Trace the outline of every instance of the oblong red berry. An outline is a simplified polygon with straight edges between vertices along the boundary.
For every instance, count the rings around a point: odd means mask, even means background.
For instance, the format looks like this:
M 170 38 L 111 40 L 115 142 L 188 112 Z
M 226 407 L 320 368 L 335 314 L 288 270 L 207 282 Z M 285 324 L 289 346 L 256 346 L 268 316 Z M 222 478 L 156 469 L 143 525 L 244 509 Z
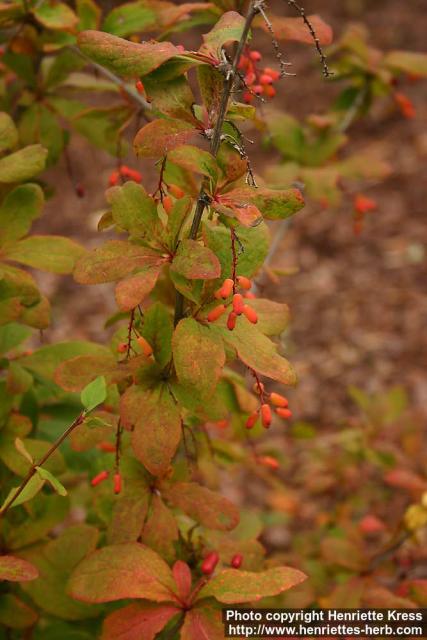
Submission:
M 94 487 L 106 480 L 108 477 L 108 471 L 104 470 L 97 474 L 91 481 L 91 485 Z
M 162 201 L 163 207 L 165 211 L 168 215 L 171 213 L 173 206 L 173 202 L 170 196 L 165 196 Z
M 253 93 L 256 95 L 260 95 L 263 93 L 264 89 L 262 85 L 254 85 L 252 88 Z
M 237 279 L 238 284 L 242 289 L 247 290 L 251 289 L 252 285 L 252 281 L 248 278 L 244 276 L 238 276 Z
M 180 199 L 185 195 L 185 192 L 178 186 L 174 184 L 170 184 L 168 188 L 169 193 L 175 197 L 175 198 Z
M 276 470 L 280 467 L 279 462 L 274 458 L 270 456 L 260 456 L 257 458 L 257 462 L 263 466 L 269 467 L 270 468 Z
M 226 310 L 226 306 L 222 304 L 216 307 L 209 312 L 207 318 L 209 322 L 213 322 L 217 320 L 220 316 L 221 317 Z
M 202 563 L 201 568 L 202 573 L 206 575 L 211 575 L 214 571 L 217 564 L 219 560 L 219 556 L 217 552 L 214 551 L 207 554 Z
M 234 555 L 231 560 L 231 566 L 236 569 L 238 569 L 241 567 L 243 560 L 243 555 L 239 553 L 238 553 Z
M 258 419 L 258 411 L 256 411 L 247 418 L 245 425 L 247 429 L 252 429 L 255 425 Z
M 244 301 L 243 297 L 240 293 L 236 293 L 233 297 L 233 310 L 236 315 L 242 315 L 245 304 L 244 306 Z
M 150 343 L 142 336 L 138 336 L 137 341 L 138 344 L 141 348 L 145 356 L 150 357 L 153 353 L 153 349 Z
M 122 486 L 121 475 L 120 473 L 115 473 L 114 475 L 113 484 L 114 492 L 115 494 L 119 494 L 121 491 Z
M 243 313 L 246 317 L 252 324 L 256 324 L 258 321 L 258 317 L 254 309 L 253 309 L 247 305 L 244 305 L 243 309 Z
M 276 90 L 273 86 L 269 85 L 264 85 L 264 93 L 267 97 L 272 98 L 276 95 Z
M 259 80 L 261 85 L 271 85 L 273 82 L 273 78 L 268 74 L 265 73 L 261 75 Z
M 269 404 L 264 403 L 261 407 L 261 416 L 262 424 L 264 428 L 268 428 L 271 424 L 272 420 L 272 415 L 271 408 Z
M 280 394 L 273 392 L 270 395 L 270 399 L 271 403 L 277 407 L 288 407 L 288 401 L 285 397 Z
M 260 52 L 256 50 L 254 50 L 249 53 L 249 57 L 252 61 L 257 62 L 261 60 L 262 58 L 262 56 Z
M 117 349 L 118 353 L 125 353 L 127 350 L 127 344 L 123 342 L 122 342 L 117 345 Z
M 282 418 L 284 419 L 288 419 L 292 417 L 292 413 L 289 409 L 280 407 L 275 410 L 277 414 L 278 415 Z
M 234 285 L 234 281 L 230 278 L 226 278 L 228 279 L 225 279 L 220 289 L 217 290 L 214 294 L 216 298 L 221 298 L 225 299 L 229 297 L 231 294 L 233 290 Z
M 139 80 L 135 83 L 135 87 L 139 94 L 144 94 L 145 91 L 144 86 L 141 80 Z
M 276 70 L 269 67 L 265 67 L 263 71 L 264 71 L 264 74 L 266 74 L 273 78 L 274 81 L 278 80 L 280 77 L 280 72 L 279 72 Z
M 237 319 L 237 315 L 236 315 L 233 310 L 229 315 L 227 321 L 227 328 L 231 331 L 235 329 Z

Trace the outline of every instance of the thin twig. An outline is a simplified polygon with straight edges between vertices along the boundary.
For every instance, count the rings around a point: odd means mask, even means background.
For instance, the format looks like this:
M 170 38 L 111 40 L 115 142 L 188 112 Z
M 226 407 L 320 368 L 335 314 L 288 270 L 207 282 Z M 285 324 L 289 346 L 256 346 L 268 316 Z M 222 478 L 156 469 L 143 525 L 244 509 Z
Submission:
M 72 423 L 52 445 L 40 460 L 32 465 L 28 472 L 26 477 L 22 481 L 19 487 L 0 511 L 0 518 L 5 515 L 25 488 L 37 471 L 37 467 L 41 467 L 50 457 L 62 443 L 71 433 L 74 429 L 82 423 L 86 415 L 86 411 L 82 411 Z
M 280 68 L 280 73 L 282 78 L 286 76 L 295 76 L 295 73 L 290 73 L 286 71 L 286 67 L 293 64 L 290 62 L 285 62 L 278 42 L 274 32 L 273 26 L 266 13 L 262 7 L 260 7 L 259 11 L 261 15 L 270 34 L 270 35 L 276 58 L 278 60 Z
M 241 37 L 236 48 L 231 66 L 227 71 L 224 80 L 223 91 L 215 125 L 210 144 L 210 150 L 212 155 L 216 158 L 220 146 L 222 129 L 226 115 L 229 100 L 237 73 L 237 67 L 248 37 L 252 23 L 259 10 L 263 3 L 261 0 L 252 0 L 247 13 L 243 30 Z M 208 191 L 209 183 L 209 178 L 205 178 L 202 183 L 190 231 L 189 238 L 195 240 L 197 236 L 204 211 L 209 201 Z M 184 297 L 178 290 L 176 294 L 175 315 L 175 325 L 181 320 L 184 314 Z
M 327 59 L 320 44 L 320 41 L 313 26 L 308 18 L 307 18 L 304 7 L 300 6 L 295 0 L 286 0 L 289 6 L 293 8 L 297 11 L 310 32 L 311 35 L 320 58 L 323 69 L 323 74 L 325 78 L 330 78 L 333 74 L 329 69 L 327 63 Z
M 87 56 L 75 45 L 71 45 L 70 49 L 84 60 L 101 74 L 119 87 L 131 97 L 136 102 L 146 110 L 152 110 L 152 105 L 148 102 L 132 87 L 110 71 L 92 60 Z

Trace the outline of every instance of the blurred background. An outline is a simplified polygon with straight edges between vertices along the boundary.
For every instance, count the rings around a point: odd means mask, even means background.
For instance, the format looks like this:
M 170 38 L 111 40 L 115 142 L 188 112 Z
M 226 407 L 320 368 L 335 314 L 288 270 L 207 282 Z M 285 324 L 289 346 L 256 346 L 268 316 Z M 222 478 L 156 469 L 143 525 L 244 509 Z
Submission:
M 288 275 L 263 274 L 260 280 L 260 292 L 289 305 L 293 321 L 283 339 L 283 350 L 296 367 L 300 382 L 289 394 L 296 420 L 315 422 L 318 426 L 337 424 L 358 413 L 348 387 L 356 387 L 368 393 L 380 393 L 398 385 L 405 389 L 414 410 L 425 415 L 427 402 L 427 333 L 426 244 L 425 204 L 427 200 L 426 160 L 427 156 L 427 82 L 405 82 L 405 93 L 415 105 L 416 117 L 406 120 L 389 98 L 377 101 L 374 109 L 350 127 L 351 144 L 345 153 L 354 153 L 373 144 L 390 167 L 389 176 L 382 180 L 371 180 L 364 185 L 363 193 L 377 202 L 377 210 L 367 215 L 360 235 L 354 234 L 352 192 L 335 208 L 323 207 L 308 196 L 306 208 L 294 217 L 283 234 L 277 226 L 272 228 L 273 236 L 280 232 L 281 238 L 269 266 L 274 270 L 285 271 Z M 46 176 L 47 182 L 55 187 L 42 219 L 36 225 L 35 232 L 54 233 L 76 238 L 88 247 L 101 242 L 95 225 L 105 207 L 104 192 L 116 163 L 114 158 L 92 146 L 77 134 L 73 134 L 68 160 L 76 181 L 83 185 L 85 196 L 79 199 L 67 174 L 64 157 Z M 334 41 L 338 41 L 350 23 L 364 23 L 370 35 L 370 44 L 384 50 L 403 49 L 418 51 L 425 49 L 425 3 L 421 0 L 403 4 L 397 0 L 343 0 L 339 2 L 307 0 L 307 13 L 318 13 L 334 30 Z M 102 340 L 105 334 L 103 326 L 107 315 L 115 310 L 112 288 L 107 285 L 82 288 L 71 279 L 36 273 L 42 289 L 50 298 L 54 308 L 52 325 L 43 338 L 47 343 L 74 337 Z M 281 43 L 286 59 L 292 61 L 296 77 L 289 77 L 277 84 L 277 97 L 261 111 L 268 123 L 273 111 L 284 111 L 299 118 L 326 111 L 339 91 L 335 83 L 323 79 L 317 55 L 312 46 Z M 278 151 L 261 145 L 263 134 L 250 132 L 255 144 L 248 149 L 255 172 L 260 176 L 279 159 Z M 276 63 L 269 37 L 257 30 L 252 46 L 260 50 L 265 64 L 271 66 Z M 124 162 L 142 171 L 145 180 L 155 177 L 153 167 L 129 155 Z M 285 2 L 273 2 L 271 7 L 275 14 L 294 15 Z M 201 28 L 192 35 L 184 34 L 185 43 L 193 37 L 195 45 L 205 29 Z

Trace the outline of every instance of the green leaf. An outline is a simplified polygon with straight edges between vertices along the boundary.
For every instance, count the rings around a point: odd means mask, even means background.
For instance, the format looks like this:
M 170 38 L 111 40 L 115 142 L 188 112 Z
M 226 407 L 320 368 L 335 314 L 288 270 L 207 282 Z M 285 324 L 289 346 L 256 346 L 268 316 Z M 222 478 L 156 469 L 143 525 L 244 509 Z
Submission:
M 78 23 L 78 18 L 74 12 L 69 6 L 62 2 L 57 2 L 53 3 L 49 0 L 45 0 L 36 5 L 31 11 L 37 21 L 43 26 L 48 29 L 57 30 L 72 30 Z
M 25 145 L 39 143 L 48 150 L 49 154 L 47 160 L 48 165 L 56 164 L 63 150 L 65 142 L 65 137 L 63 129 L 56 115 L 44 105 L 38 102 L 31 105 L 24 113 L 19 124 L 19 130 L 21 142 Z M 59 74 L 55 67 L 55 62 L 52 67 L 50 72 Z M 73 55 L 75 60 L 75 55 L 68 51 L 68 55 Z
M 96 355 L 105 356 L 109 351 L 106 347 L 85 341 L 70 341 L 68 342 L 60 342 L 53 345 L 47 345 L 42 347 L 30 355 L 22 357 L 19 361 L 21 365 L 45 378 L 53 378 L 56 370 L 62 362 L 81 355 Z
M 100 247 L 86 254 L 78 260 L 74 273 L 74 277 L 76 281 L 82 284 L 97 284 L 115 281 L 120 279 L 127 275 L 135 269 L 140 268 L 154 266 L 162 262 L 161 256 L 150 249 L 124 241 L 116 240 L 111 240 Z
M 221 274 L 221 265 L 216 255 L 209 248 L 202 245 L 197 241 L 189 239 L 185 239 L 179 245 L 171 266 L 171 270 L 189 279 L 198 279 L 205 280 L 218 278 Z
M 277 353 L 276 345 L 268 338 L 261 333 L 258 328 L 242 316 L 239 318 L 234 330 L 230 331 L 225 327 L 226 319 L 220 318 L 211 328 L 218 331 L 223 338 L 225 343 L 231 348 L 235 350 L 237 357 L 245 364 L 254 369 L 259 373 L 279 382 L 286 385 L 292 385 L 296 383 L 296 375 L 291 365 L 287 360 Z
M 74 241 L 64 237 L 52 235 L 47 236 L 33 235 L 18 242 L 8 249 L 6 255 L 9 260 L 15 261 L 37 269 L 59 274 L 67 274 L 73 271 L 76 261 L 84 252 L 83 247 Z
M 119 609 L 110 614 L 105 618 L 101 640 L 116 640 L 119 638 L 122 640 L 154 640 L 157 635 L 173 617 L 183 610 L 170 605 L 158 605 L 146 602 L 138 602 Z
M 111 518 L 108 529 L 107 539 L 109 544 L 119 544 L 131 542 L 136 542 L 140 537 L 144 522 L 145 522 L 148 510 L 150 496 L 148 487 L 145 493 L 141 491 L 138 496 L 130 496 L 126 495 L 121 497 L 115 502 Z
M 82 390 L 81 395 L 81 401 L 87 412 L 91 411 L 104 402 L 107 396 L 106 380 L 104 376 L 100 376 L 91 382 Z
M 106 67 L 118 75 L 132 78 L 144 76 L 156 69 L 165 62 L 176 56 L 180 56 L 180 51 L 171 43 L 166 42 L 158 43 L 135 43 L 103 32 L 90 30 L 79 33 L 78 44 L 82 51 L 92 60 Z
M 38 569 L 27 561 L 17 557 L 9 555 L 0 555 L 0 581 L 3 580 L 18 582 L 28 581 L 36 579 L 38 576 Z
M 173 576 L 169 567 L 159 555 L 143 545 L 138 543 L 126 543 L 124 544 L 107 546 L 95 552 L 81 562 L 71 576 L 68 586 L 68 591 L 73 598 L 90 603 L 99 603 L 110 602 L 126 598 L 141 598 L 158 602 L 174 601 L 175 597 L 173 592 L 174 586 Z
M 17 187 L 7 194 L 0 208 L 0 245 L 17 241 L 28 233 L 34 220 L 40 216 L 44 203 L 44 195 L 42 190 L 37 184 L 25 184 Z
M 16 323 L 10 323 L 0 328 L 0 355 L 4 355 L 9 351 L 13 349 L 29 338 L 31 332 L 28 328 Z
M 172 119 L 168 120 L 164 119 L 158 119 L 149 123 L 140 129 L 136 135 L 134 141 L 134 148 L 136 155 L 142 157 L 159 158 L 165 155 L 172 150 L 184 144 L 192 138 L 196 132 L 194 125 L 180 120 Z
M 229 569 L 224 570 L 212 578 L 206 586 L 201 589 L 197 597 L 198 601 L 207 597 L 214 597 L 220 602 L 226 604 L 235 604 L 258 601 L 263 598 L 277 595 L 288 590 L 304 581 L 307 576 L 299 570 L 286 567 L 277 567 L 258 573 Z
M 26 629 L 35 625 L 38 619 L 38 615 L 35 611 L 25 604 L 12 593 L 5 593 L 0 596 L 0 625 L 13 629 Z
M 423 53 L 406 51 L 392 51 L 386 54 L 383 60 L 386 66 L 396 70 L 422 77 L 427 77 L 427 54 Z
M 168 155 L 168 160 L 189 171 L 204 175 L 216 180 L 218 172 L 216 162 L 213 156 L 208 152 L 191 145 L 182 145 L 173 149 Z
M 222 339 L 212 331 L 209 326 L 204 326 L 192 318 L 188 318 L 180 321 L 175 330 L 172 341 L 174 364 L 178 379 L 183 385 L 192 388 L 196 388 L 201 395 L 208 396 L 214 392 L 225 363 L 225 354 Z
M 254 276 L 259 270 L 263 264 L 268 252 L 270 241 L 270 233 L 267 226 L 263 223 L 254 228 L 244 227 L 239 228 L 238 235 L 241 242 L 244 248 L 244 252 L 239 255 L 238 266 L 238 275 L 243 275 L 249 277 Z M 216 225 L 206 222 L 203 226 L 203 235 L 205 243 L 213 252 L 218 258 L 221 264 L 221 274 L 223 278 L 230 278 L 232 273 L 232 259 L 230 229 L 222 225 Z
M 239 41 L 243 33 L 245 22 L 245 17 L 234 11 L 230 11 L 223 14 L 211 31 L 203 36 L 204 43 L 200 49 L 200 53 L 213 56 L 216 60 L 221 60 L 221 49 L 227 44 Z
M 279 336 L 288 326 L 290 318 L 290 313 L 288 305 L 279 303 L 268 299 L 258 298 L 250 301 L 250 306 L 256 311 L 258 318 L 257 328 L 265 335 L 270 336 Z
M 162 385 L 152 390 L 145 390 L 137 386 L 130 387 L 121 398 L 120 413 L 124 426 L 128 428 L 134 427 L 132 434 L 132 447 L 136 456 L 151 474 L 158 476 L 164 475 L 168 470 L 181 438 L 181 420 L 179 408 L 166 385 Z M 145 407 L 142 413 L 140 407 Z
M 170 78 L 163 83 L 160 79 L 147 76 L 144 80 L 144 86 L 151 104 L 154 112 L 194 124 L 197 122 L 193 114 L 192 108 L 195 100 L 192 90 L 185 76 L 182 75 L 176 78 Z
M 67 495 L 67 491 L 60 481 L 52 474 L 48 470 L 38 466 L 36 468 L 37 472 L 42 479 L 47 481 L 52 487 L 58 495 L 65 497 Z
M 101 15 L 102 11 L 93 0 L 76 0 L 76 6 L 77 12 L 79 19 L 79 31 L 87 30 L 92 29 L 96 29 L 99 27 Z
M 50 532 L 61 523 L 63 523 L 69 512 L 69 500 L 55 494 L 41 494 L 32 501 L 31 510 L 27 510 L 25 520 L 19 524 L 15 524 L 7 533 L 5 537 L 9 549 L 21 549 L 47 537 Z
M 30 561 L 38 568 L 39 576 L 37 580 L 20 585 L 22 590 L 31 598 L 42 611 L 57 618 L 74 621 L 97 617 L 100 613 L 100 608 L 83 604 L 72 599 L 67 593 L 66 586 L 68 578 L 75 567 L 89 554 L 95 550 L 99 534 L 97 529 L 84 523 L 67 527 L 60 536 L 43 544 L 36 545 L 21 552 L 22 557 Z
M 59 365 L 54 374 L 55 382 L 65 390 L 73 392 L 80 391 L 86 386 L 99 376 L 105 375 L 107 383 L 118 382 L 121 378 L 119 369 L 121 365 L 118 364 L 114 355 L 105 347 L 105 352 L 102 354 L 94 354 L 82 355 L 66 360 Z M 123 368 L 123 377 L 129 376 L 129 369 L 126 364 Z
M 149 196 L 142 186 L 132 181 L 129 181 L 120 187 L 114 187 L 108 190 L 107 195 L 107 199 L 111 206 L 113 219 L 116 224 L 133 236 L 151 241 L 156 240 L 160 241 L 163 229 L 157 211 L 157 206 L 153 198 Z
M 304 207 L 304 200 L 300 191 L 294 188 L 285 190 L 274 190 L 261 187 L 257 189 L 246 187 L 242 187 L 231 190 L 222 196 L 237 202 L 248 202 L 254 205 L 261 213 L 264 218 L 275 220 L 288 218 Z
M 0 153 L 3 153 L 5 151 L 14 149 L 18 143 L 18 133 L 15 125 L 12 119 L 8 114 L 4 112 L 0 112 Z
M 48 151 L 39 144 L 28 146 L 0 159 L 0 183 L 6 183 L 23 182 L 39 174 L 45 167 L 46 160 Z
M 103 30 L 117 36 L 125 37 L 135 33 L 144 31 L 157 26 L 157 15 L 153 6 L 143 1 L 139 0 L 136 2 L 129 2 L 118 7 L 113 8 L 107 15 L 102 26 Z
M 166 306 L 160 302 L 156 302 L 149 307 L 144 316 L 144 323 L 141 330 L 141 334 L 150 344 L 153 347 L 154 357 L 156 361 L 161 367 L 165 367 L 170 362 L 172 355 L 171 345 L 173 330 L 173 324 L 171 315 Z
M 229 531 L 235 528 L 239 521 L 239 514 L 238 510 L 230 501 L 219 494 L 212 491 L 196 483 L 184 482 L 176 482 L 168 489 L 164 493 L 166 499 L 175 507 L 181 510 L 194 520 L 207 528 L 223 531 Z
M 179 536 L 178 526 L 175 517 L 159 496 L 153 495 L 149 507 L 148 513 L 144 521 L 140 541 L 159 554 L 165 560 L 169 563 L 173 561 L 176 555 L 176 545 L 178 544 Z
M 141 271 L 124 279 L 116 286 L 115 293 L 115 297 L 118 307 L 123 311 L 129 311 L 133 309 L 143 302 L 155 286 L 161 270 L 161 265 L 148 267 Z
M 20 494 L 13 503 L 12 508 L 22 504 L 30 500 L 40 491 L 44 484 L 44 482 L 39 476 L 35 474 L 26 485 Z M 0 509 L 0 513 L 7 504 L 12 497 L 17 492 L 18 487 L 13 487 L 10 491 L 3 503 L 2 507 Z

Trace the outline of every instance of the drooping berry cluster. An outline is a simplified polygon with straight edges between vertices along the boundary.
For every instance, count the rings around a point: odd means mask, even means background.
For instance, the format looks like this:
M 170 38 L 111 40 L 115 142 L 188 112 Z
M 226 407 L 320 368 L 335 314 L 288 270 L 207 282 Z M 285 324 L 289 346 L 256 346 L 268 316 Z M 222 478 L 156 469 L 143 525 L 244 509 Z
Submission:
M 260 418 L 262 425 L 266 429 L 270 427 L 272 420 L 272 405 L 276 414 L 283 419 L 291 419 L 292 413 L 288 408 L 289 403 L 287 398 L 275 392 L 267 393 L 263 383 L 259 381 L 257 374 L 252 369 L 252 373 L 256 380 L 253 389 L 259 396 L 260 404 L 259 408 L 250 415 L 249 416 L 246 421 L 246 429 L 252 429 Z
M 140 172 L 125 165 L 121 165 L 118 169 L 115 170 L 110 174 L 108 182 L 110 186 L 115 186 L 127 180 L 131 180 L 141 184 L 142 176 Z
M 207 318 L 209 322 L 213 322 L 220 318 L 231 306 L 227 321 L 227 327 L 231 332 L 235 327 L 239 316 L 244 315 L 253 325 L 259 321 L 255 310 L 245 303 L 245 299 L 252 299 L 256 296 L 249 291 L 252 286 L 251 280 L 244 276 L 237 276 L 236 279 L 229 278 L 225 279 L 220 288 L 215 293 L 215 298 L 225 300 L 226 302 L 217 306 L 209 312 Z M 239 287 L 244 293 L 236 292 Z
M 251 104 L 256 96 L 261 96 L 272 99 L 276 94 L 276 90 L 273 85 L 280 77 L 280 73 L 272 68 L 268 67 L 261 69 L 257 66 L 262 58 L 261 52 L 254 50 L 250 51 L 248 47 L 245 52 L 240 58 L 238 66 L 238 70 L 244 73 L 244 81 L 248 90 L 244 92 L 243 97 L 244 103 Z

